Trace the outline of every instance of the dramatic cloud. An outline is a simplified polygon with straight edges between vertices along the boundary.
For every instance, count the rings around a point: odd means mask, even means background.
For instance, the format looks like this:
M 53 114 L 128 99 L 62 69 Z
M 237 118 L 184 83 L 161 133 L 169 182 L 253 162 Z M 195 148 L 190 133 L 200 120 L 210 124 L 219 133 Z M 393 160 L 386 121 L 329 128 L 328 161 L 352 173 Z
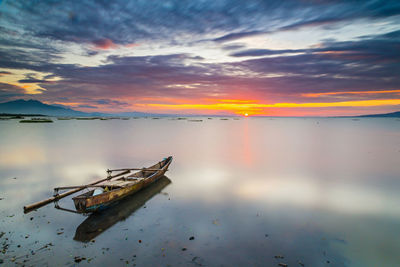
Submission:
M 97 106 L 85 105 L 79 105 L 76 107 L 82 108 L 97 109 L 98 107 Z
M 232 33 L 213 39 L 213 41 L 218 42 L 224 42 L 231 41 L 239 39 L 246 37 L 256 36 L 259 35 L 264 34 L 267 32 L 257 31 L 251 31 L 249 32 L 244 32 Z
M 301 53 L 306 51 L 304 50 L 292 50 L 288 49 L 284 50 L 280 50 L 262 49 L 248 49 L 250 50 L 246 50 L 237 52 L 230 54 L 230 56 L 237 57 L 247 57 L 258 56 L 273 55 L 289 53 Z
M 13 74 L 11 72 L 7 71 L 0 71 L 0 76 L 5 75 Z
M 116 48 L 117 46 L 112 40 L 108 39 L 99 39 L 101 40 L 97 40 L 93 41 L 93 43 L 96 48 L 103 49 L 107 49 Z
M 0 101 L 18 98 L 27 94 L 36 94 L 34 98 L 51 103 L 57 103 L 84 110 L 127 111 L 135 110 L 148 111 L 162 108 L 166 112 L 185 111 L 183 104 L 189 105 L 186 112 L 221 112 L 220 107 L 225 107 L 228 112 L 244 112 L 247 107 L 256 114 L 269 114 L 268 110 L 279 110 L 286 114 L 305 114 L 301 109 L 313 109 L 316 114 L 333 112 L 351 114 L 360 112 L 359 106 L 379 106 L 381 112 L 397 110 L 400 86 L 400 3 L 396 1 L 227 1 L 122 1 L 80 1 L 75 3 L 47 1 L 3 1 L 0 5 L 0 76 Z M 233 109 L 221 104 L 221 100 L 233 102 L 240 107 Z M 251 101 L 255 106 L 247 106 L 240 100 Z
M 1 83 L 0 81 L 0 99 L 2 99 L 4 101 L 11 100 L 17 97 L 23 97 L 25 92 L 25 91 L 23 88 L 13 85 L 5 83 Z

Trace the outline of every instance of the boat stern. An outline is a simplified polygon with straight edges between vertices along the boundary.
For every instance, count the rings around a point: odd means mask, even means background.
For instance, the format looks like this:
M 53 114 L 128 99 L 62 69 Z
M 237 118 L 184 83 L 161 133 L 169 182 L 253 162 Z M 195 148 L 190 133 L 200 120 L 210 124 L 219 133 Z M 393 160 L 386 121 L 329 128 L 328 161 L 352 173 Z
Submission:
M 87 201 L 88 197 L 92 196 L 94 192 L 94 190 L 92 190 L 90 191 L 72 198 L 74 202 L 75 207 L 77 212 L 82 213 L 87 213 Z

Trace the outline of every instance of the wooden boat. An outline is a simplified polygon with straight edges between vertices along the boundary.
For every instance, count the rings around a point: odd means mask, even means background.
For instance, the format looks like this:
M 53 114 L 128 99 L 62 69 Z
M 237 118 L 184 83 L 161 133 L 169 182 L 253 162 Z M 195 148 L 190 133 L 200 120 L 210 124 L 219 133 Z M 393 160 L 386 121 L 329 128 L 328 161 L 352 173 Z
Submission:
M 43 200 L 23 207 L 24 213 L 28 213 L 55 201 L 55 206 L 60 209 L 80 213 L 89 213 L 100 210 L 119 200 L 136 192 L 163 177 L 172 161 L 172 155 L 155 164 L 147 168 L 132 168 L 111 170 L 107 170 L 108 177 L 85 185 L 61 187 L 54 188 L 54 193 L 52 197 Z M 73 198 L 76 210 L 76 211 L 59 207 L 57 201 L 85 189 L 89 189 L 89 191 Z M 69 190 L 63 193 L 59 193 L 59 190 Z M 120 172 L 118 173 L 112 176 L 112 172 Z M 135 170 L 138 172 L 132 174 L 130 173 Z
M 151 184 L 164 176 L 164 175 L 172 161 L 172 156 L 166 158 L 154 165 L 147 168 L 143 168 L 139 171 L 129 175 L 121 177 L 117 179 L 112 179 L 111 172 L 116 171 L 129 171 L 127 174 L 129 174 L 131 170 L 139 170 L 137 169 L 128 169 L 108 170 L 110 179 L 96 185 L 88 186 L 88 188 L 94 188 L 87 192 L 72 198 L 74 202 L 77 213 L 91 213 L 103 209 L 113 203 L 135 193 Z

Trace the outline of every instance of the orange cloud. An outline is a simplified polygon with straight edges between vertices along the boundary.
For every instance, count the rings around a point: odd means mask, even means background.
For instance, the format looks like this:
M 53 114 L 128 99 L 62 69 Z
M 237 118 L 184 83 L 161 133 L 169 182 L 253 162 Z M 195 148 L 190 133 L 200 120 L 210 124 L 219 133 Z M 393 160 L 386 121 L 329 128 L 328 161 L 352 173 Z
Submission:
M 400 105 L 400 99 L 369 100 L 353 101 L 331 102 L 309 103 L 278 103 L 268 104 L 260 103 L 254 100 L 228 100 L 224 99 L 220 100 L 216 100 L 216 102 L 207 104 L 156 104 L 154 103 L 142 105 L 152 108 L 171 110 L 179 111 L 184 110 L 203 110 L 222 111 L 226 111 L 242 115 L 246 114 L 253 115 L 268 115 L 268 108 L 317 108 L 340 107 L 361 107 L 384 106 Z
M 122 45 L 119 45 L 113 42 L 111 39 L 106 38 L 104 39 L 100 39 L 92 42 L 92 43 L 96 49 L 106 50 L 119 48 Z M 140 44 L 133 43 L 129 43 L 124 45 L 123 46 L 127 48 L 131 48 L 139 45 Z
M 329 95 L 334 95 L 353 94 L 374 94 L 393 93 L 400 93 L 400 90 L 385 90 L 383 91 L 356 91 L 338 92 L 334 92 L 316 93 L 310 93 L 302 94 L 302 96 L 307 97 L 317 97 Z
M 0 76 L 9 75 L 13 74 L 12 73 L 8 71 L 0 71 Z
M 105 39 L 100 39 L 93 42 L 93 44 L 95 47 L 95 48 L 104 50 L 113 49 L 118 47 L 118 45 L 114 43 L 111 39 L 107 39 L 107 38 Z
M 10 83 L 11 84 L 19 87 L 24 89 L 25 90 L 25 94 L 33 95 L 38 94 L 42 94 L 44 90 L 45 91 L 46 91 L 45 89 L 39 86 L 35 83 L 30 84 L 26 84 Z

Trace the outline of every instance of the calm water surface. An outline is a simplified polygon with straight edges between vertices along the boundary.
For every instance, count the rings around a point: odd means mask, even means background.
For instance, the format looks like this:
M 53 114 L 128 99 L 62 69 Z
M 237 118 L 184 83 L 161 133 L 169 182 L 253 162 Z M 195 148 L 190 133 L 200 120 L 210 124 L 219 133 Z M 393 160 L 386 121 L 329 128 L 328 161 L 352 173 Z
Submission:
M 400 127 L 400 119 L 353 119 L 251 118 L 237 120 L 203 119 L 202 123 L 183 120 L 141 118 L 137 119 L 100 121 L 54 120 L 54 124 L 21 124 L 14 120 L 0 122 L 0 225 L 1 259 L 4 265 L 22 264 L 51 266 L 76 265 L 75 257 L 85 258 L 78 265 L 110 266 L 278 266 L 278 262 L 300 267 L 299 261 L 306 266 L 399 266 L 400 260 Z M 55 209 L 52 204 L 25 215 L 21 212 L 24 205 L 49 197 L 53 187 L 82 184 L 104 177 L 106 168 L 139 167 L 148 166 L 170 155 L 175 157 L 166 178 L 115 208 L 96 216 L 88 217 Z M 71 197 L 60 201 L 61 206 L 72 208 Z

